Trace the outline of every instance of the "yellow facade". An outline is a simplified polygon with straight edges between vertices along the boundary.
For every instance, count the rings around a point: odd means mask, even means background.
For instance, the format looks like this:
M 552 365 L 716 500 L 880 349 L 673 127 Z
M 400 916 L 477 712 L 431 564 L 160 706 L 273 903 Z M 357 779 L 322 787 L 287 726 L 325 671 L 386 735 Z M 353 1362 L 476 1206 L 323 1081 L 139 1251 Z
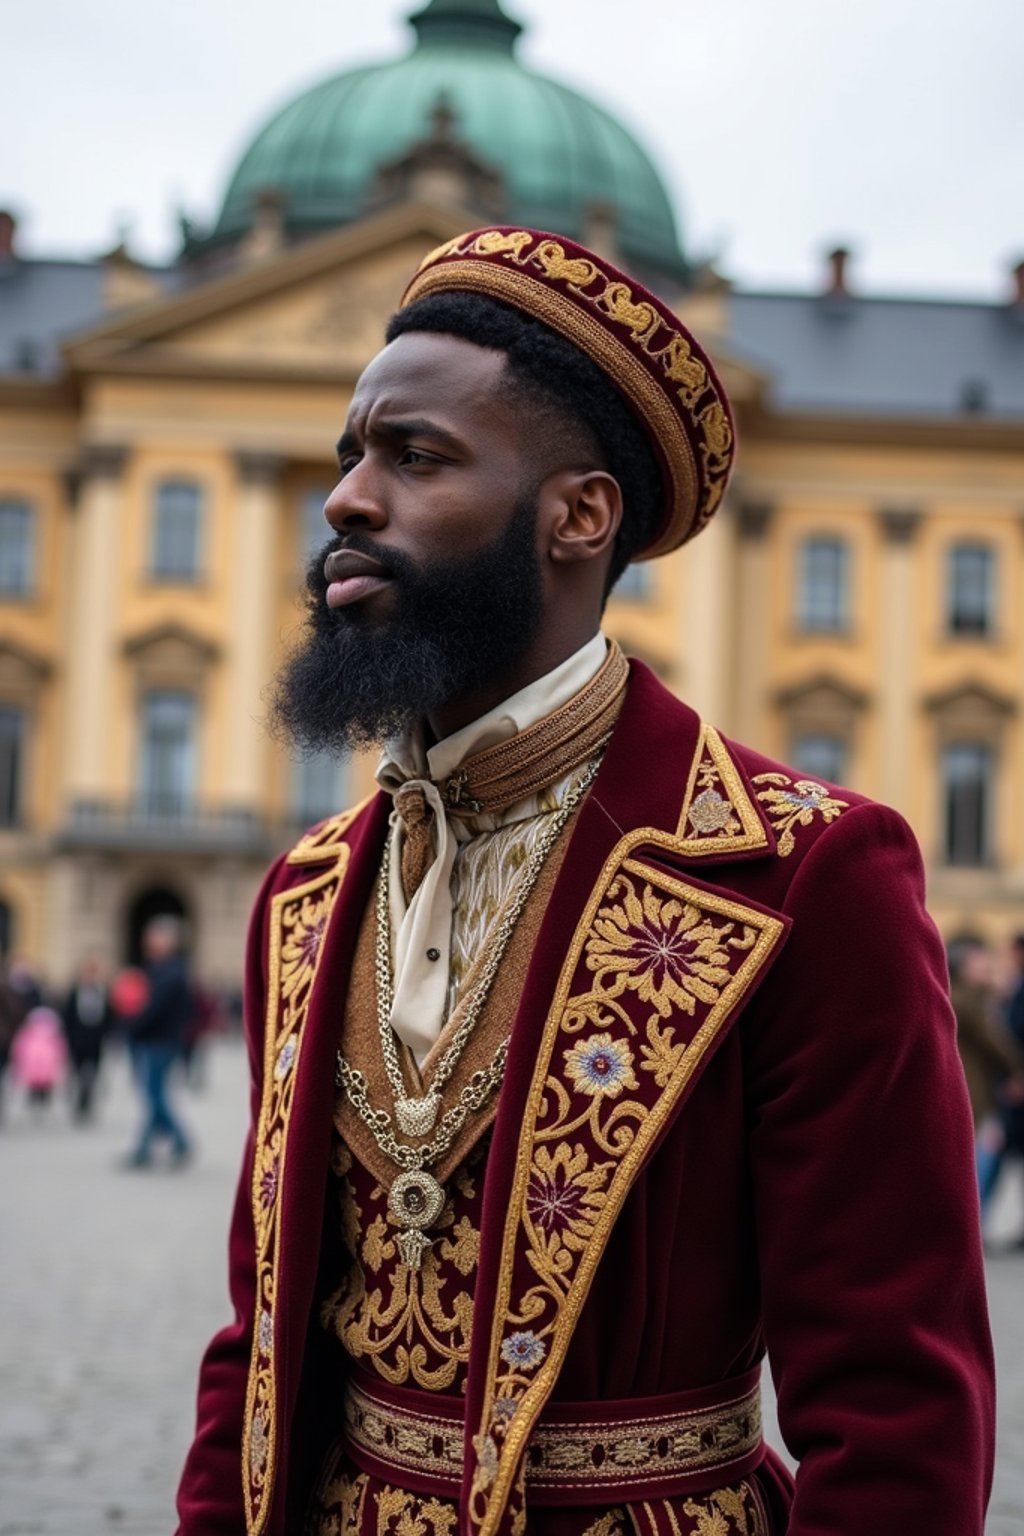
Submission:
M 33 578 L 25 594 L 0 594 L 0 704 L 24 718 L 16 815 L 0 831 L 0 893 L 12 947 L 58 984 L 86 949 L 101 948 L 115 964 L 129 957 L 146 902 L 171 893 L 190 920 L 199 972 L 213 985 L 230 985 L 240 974 L 245 918 L 263 868 L 301 820 L 296 768 L 265 729 L 266 688 L 301 614 L 297 593 L 315 507 L 332 481 L 333 451 L 357 374 L 378 346 L 384 322 L 419 257 L 467 223 L 461 209 L 419 204 L 395 209 L 200 282 L 183 294 L 120 307 L 67 347 L 57 383 L 0 383 L 0 498 L 33 509 Z M 739 408 L 742 447 L 736 484 L 714 525 L 692 546 L 652 566 L 610 606 L 607 627 L 724 731 L 787 761 L 802 740 L 841 742 L 848 783 L 903 810 L 915 828 L 927 859 L 933 910 L 946 933 L 975 928 L 997 939 L 1024 926 L 1024 737 L 1020 712 L 1024 682 L 1024 428 L 967 419 L 941 432 L 898 421 L 816 420 L 773 414 L 759 378 L 718 347 L 719 360 Z M 950 863 L 943 750 L 975 742 L 992 763 L 991 843 L 975 868 Z M 169 815 L 142 802 L 147 700 L 159 697 L 191 721 L 188 795 Z M 154 503 L 166 483 L 197 487 L 198 557 L 194 578 L 154 577 Z M 991 634 L 950 634 L 947 616 L 950 548 L 960 543 L 990 550 L 994 583 Z M 832 632 L 802 622 L 801 572 L 808 541 L 842 541 L 847 611 Z M 714 345 L 717 299 L 700 294 L 688 307 Z M 351 794 L 368 787 L 369 765 L 348 771 Z

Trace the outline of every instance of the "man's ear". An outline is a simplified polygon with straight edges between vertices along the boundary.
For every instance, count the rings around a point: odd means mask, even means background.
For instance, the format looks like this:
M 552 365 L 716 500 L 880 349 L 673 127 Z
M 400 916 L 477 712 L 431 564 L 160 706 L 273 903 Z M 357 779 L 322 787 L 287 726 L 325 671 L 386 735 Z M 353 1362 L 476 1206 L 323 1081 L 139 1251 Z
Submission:
M 547 531 L 547 553 L 553 562 L 563 564 L 584 562 L 608 554 L 615 540 L 623 515 L 622 492 L 614 476 L 602 470 L 580 471 L 564 470 L 551 475 L 541 486 L 540 501 Z

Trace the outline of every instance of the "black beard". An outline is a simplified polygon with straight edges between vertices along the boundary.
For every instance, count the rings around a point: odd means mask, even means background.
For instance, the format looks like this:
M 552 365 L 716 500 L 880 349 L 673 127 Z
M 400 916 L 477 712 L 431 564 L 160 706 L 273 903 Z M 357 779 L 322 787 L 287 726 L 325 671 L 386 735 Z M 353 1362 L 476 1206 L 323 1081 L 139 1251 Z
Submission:
M 434 710 L 513 673 L 537 631 L 542 611 L 542 581 L 536 546 L 536 495 L 519 499 L 506 529 L 488 546 L 472 556 L 439 558 L 424 566 L 356 531 L 330 541 L 311 561 L 306 572 L 307 608 L 304 638 L 282 667 L 273 693 L 272 720 L 276 729 L 304 753 L 341 753 L 384 742 Z M 342 547 L 370 555 L 394 582 L 394 610 L 386 620 L 373 622 L 360 602 L 337 610 L 327 607 L 324 563 L 328 553 Z

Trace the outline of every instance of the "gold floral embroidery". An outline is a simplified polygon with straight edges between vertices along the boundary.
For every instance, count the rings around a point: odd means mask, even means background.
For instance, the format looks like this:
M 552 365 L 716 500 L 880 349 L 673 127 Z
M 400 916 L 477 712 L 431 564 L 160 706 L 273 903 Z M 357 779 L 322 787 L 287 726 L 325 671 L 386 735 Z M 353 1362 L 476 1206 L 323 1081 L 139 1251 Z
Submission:
M 341 1286 L 321 1305 L 321 1324 L 336 1334 L 348 1353 L 371 1364 L 377 1373 L 392 1384 L 410 1383 L 429 1390 L 444 1391 L 463 1388 L 469 1352 L 475 1274 L 479 1256 L 479 1232 L 470 1215 L 476 1215 L 477 1184 L 471 1168 L 461 1167 L 450 1182 L 448 1203 L 437 1226 L 441 1234 L 427 1253 L 420 1271 L 412 1271 L 400 1260 L 387 1210 L 387 1192 L 362 1170 L 351 1169 L 339 1185 L 339 1217 L 346 1246 L 354 1260 Z
M 728 749 L 713 727 L 703 722 L 691 766 L 678 829 L 678 849 L 685 856 L 711 857 L 770 846 L 768 835 Z
M 826 823 L 831 823 L 848 807 L 848 803 L 832 797 L 825 785 L 809 780 L 793 780 L 782 773 L 769 772 L 755 776 L 753 783 L 770 786 L 758 792 L 757 798 L 767 806 L 774 830 L 779 834 L 778 853 L 781 857 L 788 857 L 795 848 L 794 827 L 809 826 L 819 814 Z
M 634 883 L 622 876 L 609 890 L 609 897 L 620 896 L 620 902 L 602 909 L 595 922 L 593 934 L 587 944 L 587 965 L 595 974 L 595 987 L 601 989 L 607 999 L 617 998 L 625 987 L 637 991 L 642 1001 L 651 1004 L 661 1018 L 668 1018 L 675 1007 L 693 1015 L 697 1000 L 709 1004 L 717 1002 L 731 974 L 727 946 L 735 948 L 734 923 L 714 924 L 694 904 L 658 898 L 648 883 L 639 897 Z M 751 933 L 745 942 L 747 948 L 754 938 Z
M 504 1236 L 491 1346 L 488 1385 L 479 1433 L 472 1440 L 476 1459 L 469 1508 L 471 1524 L 485 1536 L 495 1532 L 511 1497 L 528 1439 L 555 1379 L 609 1232 L 641 1162 L 717 1034 L 777 945 L 784 931 L 781 920 L 682 882 L 635 859 L 622 859 L 618 848 L 608 862 L 579 925 L 546 1023 L 527 1107 Z M 646 1027 L 638 1076 L 634 1044 Z
M 263 1530 L 270 1507 L 277 1456 L 277 1390 L 275 1360 L 275 1319 L 280 1238 L 280 1193 L 284 1176 L 291 1111 L 307 1014 L 329 919 L 347 868 L 349 851 L 346 844 L 335 850 L 333 867 L 300 887 L 277 894 L 271 902 L 262 1099 L 254 1146 L 252 1189 L 256 1283 L 253 1332 L 242 1446 L 243 1476 L 247 1532 L 256 1536 Z
M 599 1516 L 592 1524 L 588 1526 L 582 1536 L 627 1536 L 627 1528 L 625 1522 L 625 1511 L 621 1508 L 616 1507 Z
M 344 1451 L 340 1448 L 331 1458 L 321 1482 L 314 1495 L 308 1521 L 309 1536 L 359 1536 L 370 1480 L 366 1473 L 350 1474 L 344 1465 Z
M 453 1505 L 433 1498 L 421 1498 L 402 1489 L 386 1485 L 376 1496 L 378 1508 L 377 1536 L 448 1536 L 457 1529 L 458 1515 Z
M 761 1510 L 760 1501 L 752 1485 L 745 1481 L 738 1485 L 714 1491 L 710 1494 L 689 1499 L 683 1504 L 683 1510 L 693 1523 L 680 1536 L 768 1536 Z

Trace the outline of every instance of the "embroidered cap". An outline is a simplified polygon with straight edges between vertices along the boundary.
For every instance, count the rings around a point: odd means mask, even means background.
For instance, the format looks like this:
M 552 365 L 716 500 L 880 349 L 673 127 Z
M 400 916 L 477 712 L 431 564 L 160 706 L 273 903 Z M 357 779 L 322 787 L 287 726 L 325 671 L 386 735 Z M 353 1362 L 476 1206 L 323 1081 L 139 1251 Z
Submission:
M 494 298 L 539 320 L 569 340 L 603 370 L 637 416 L 655 452 L 665 491 L 665 514 L 654 539 L 633 558 L 650 559 L 674 549 L 700 532 L 721 503 L 733 461 L 736 431 L 729 399 L 706 353 L 674 313 L 652 293 L 603 258 L 564 237 L 521 228 L 497 227 L 464 233 L 427 255 L 402 297 L 402 308 L 427 295 L 450 292 L 470 292 Z

